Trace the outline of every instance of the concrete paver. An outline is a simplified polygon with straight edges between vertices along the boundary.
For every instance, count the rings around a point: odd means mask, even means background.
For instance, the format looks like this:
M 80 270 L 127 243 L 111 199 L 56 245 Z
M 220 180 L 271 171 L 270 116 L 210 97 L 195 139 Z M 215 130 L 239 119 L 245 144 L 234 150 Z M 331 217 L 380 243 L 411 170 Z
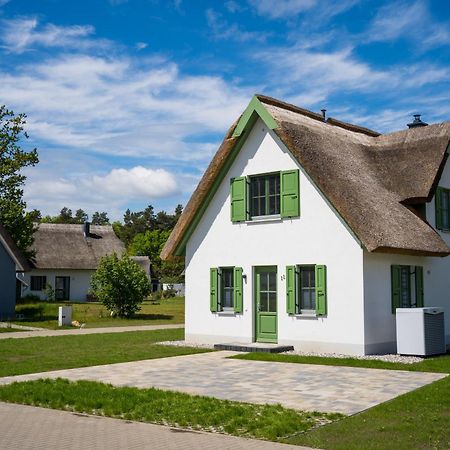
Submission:
M 352 414 L 366 409 L 442 378 L 447 374 L 342 367 L 226 359 L 236 352 L 222 351 L 216 352 L 98 366 L 0 378 L 0 384 L 43 378 L 55 378 L 60 377 L 72 380 L 93 380 L 120 386 L 134 386 L 140 388 L 153 387 L 209 396 L 224 399 L 256 403 L 278 403 L 294 409 Z
M 159 325 L 142 325 L 118 327 L 85 328 L 54 330 L 27 331 L 3 333 L 0 333 L 0 339 L 14 338 L 16 339 L 34 337 L 59 336 L 72 335 L 86 335 L 90 334 L 113 333 L 136 331 L 147 331 L 165 329 L 184 328 L 184 324 L 163 324 Z
M 301 447 L 235 437 L 211 433 L 193 432 L 157 425 L 121 420 L 14 404 L 0 403 L 0 447 L 9 450 L 70 450 L 74 449 L 93 450 L 203 450 L 211 449 L 238 450 L 308 450 L 304 447 Z

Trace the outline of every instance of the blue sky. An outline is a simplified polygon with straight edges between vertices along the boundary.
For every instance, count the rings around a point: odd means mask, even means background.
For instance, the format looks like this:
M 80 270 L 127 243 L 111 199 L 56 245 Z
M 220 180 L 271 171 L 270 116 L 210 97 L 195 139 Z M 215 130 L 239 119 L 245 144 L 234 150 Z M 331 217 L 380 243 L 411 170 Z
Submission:
M 24 194 L 29 206 L 54 215 L 64 206 L 77 209 L 108 211 L 113 219 L 121 218 L 126 207 L 136 210 L 152 204 L 158 209 L 172 210 L 177 203 L 186 203 L 226 131 L 256 92 L 267 94 L 316 111 L 326 107 L 329 115 L 384 132 L 403 129 L 413 113 L 420 112 L 428 123 L 450 120 L 450 2 L 425 0 L 393 1 L 353 0 L 236 0 L 222 1 L 154 0 L 0 0 L 0 103 L 28 115 L 29 147 L 38 146 L 40 165 L 26 171 L 28 179 Z

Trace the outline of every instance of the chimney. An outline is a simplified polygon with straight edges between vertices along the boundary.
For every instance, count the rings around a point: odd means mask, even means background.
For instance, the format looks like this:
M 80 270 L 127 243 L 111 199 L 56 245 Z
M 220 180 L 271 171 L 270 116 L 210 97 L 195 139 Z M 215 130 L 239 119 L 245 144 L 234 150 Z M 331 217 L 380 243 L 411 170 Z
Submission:
M 90 223 L 89 221 L 85 221 L 83 225 L 83 230 L 85 238 L 89 237 L 90 233 Z
M 413 122 L 407 124 L 407 125 L 409 128 L 413 128 L 427 126 L 428 124 L 422 121 L 421 118 L 421 114 L 415 114 L 413 115 L 414 119 Z
M 323 118 L 323 121 L 326 122 L 326 111 L 328 110 L 324 109 L 321 109 L 322 114 Z

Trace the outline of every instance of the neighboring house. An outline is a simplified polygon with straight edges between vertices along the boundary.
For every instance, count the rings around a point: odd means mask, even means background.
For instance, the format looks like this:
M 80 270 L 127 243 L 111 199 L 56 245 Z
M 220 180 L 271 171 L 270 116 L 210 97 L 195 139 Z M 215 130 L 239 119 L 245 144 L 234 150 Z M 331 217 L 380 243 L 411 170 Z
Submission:
M 90 287 L 90 279 L 97 267 L 101 257 L 114 253 L 121 255 L 125 252 L 125 247 L 121 240 L 115 234 L 112 227 L 108 225 L 92 225 L 88 221 L 84 224 L 55 224 L 43 223 L 39 224 L 34 235 L 34 243 L 35 257 L 32 262 L 33 266 L 32 270 L 25 275 L 25 280 L 28 285 L 26 289 L 22 291 L 22 295 L 33 294 L 43 299 L 47 299 L 46 286 L 50 285 L 54 290 L 56 300 L 63 300 L 86 301 Z
M 439 306 L 445 308 L 447 344 L 450 340 L 450 259 L 445 257 L 450 254 L 450 169 L 448 162 L 450 122 L 427 126 L 417 118 L 411 128 L 385 135 L 317 114 L 265 96 L 255 96 L 241 117 L 230 129 L 186 207 L 161 254 L 163 260 L 185 256 L 186 306 L 186 340 L 193 342 L 275 342 L 292 345 L 301 350 L 361 354 L 392 352 L 396 350 L 396 307 Z
M 0 320 L 6 320 L 14 318 L 15 312 L 17 285 L 21 283 L 20 280 L 22 273 L 30 269 L 28 263 L 22 252 L 17 247 L 3 226 L 0 224 Z

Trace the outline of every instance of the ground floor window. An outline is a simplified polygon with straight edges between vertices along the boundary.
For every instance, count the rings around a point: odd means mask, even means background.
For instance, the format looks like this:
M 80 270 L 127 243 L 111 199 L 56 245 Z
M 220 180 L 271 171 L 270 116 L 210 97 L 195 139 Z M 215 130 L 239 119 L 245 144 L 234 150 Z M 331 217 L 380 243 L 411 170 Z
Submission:
M 327 311 L 327 297 L 326 274 L 326 266 L 322 265 L 297 265 L 293 266 L 287 266 L 286 273 L 287 312 L 290 314 L 308 314 L 325 315 Z
M 393 265 L 391 268 L 391 279 L 392 301 L 392 312 L 394 313 L 397 308 L 423 307 L 423 268 L 420 266 L 398 265 Z
M 46 276 L 31 276 L 30 281 L 30 287 L 31 291 L 41 291 L 45 289 L 47 283 L 46 280 Z
M 213 312 L 227 311 L 242 312 L 242 281 L 243 277 L 242 268 L 238 267 L 218 267 L 210 269 L 210 310 Z

